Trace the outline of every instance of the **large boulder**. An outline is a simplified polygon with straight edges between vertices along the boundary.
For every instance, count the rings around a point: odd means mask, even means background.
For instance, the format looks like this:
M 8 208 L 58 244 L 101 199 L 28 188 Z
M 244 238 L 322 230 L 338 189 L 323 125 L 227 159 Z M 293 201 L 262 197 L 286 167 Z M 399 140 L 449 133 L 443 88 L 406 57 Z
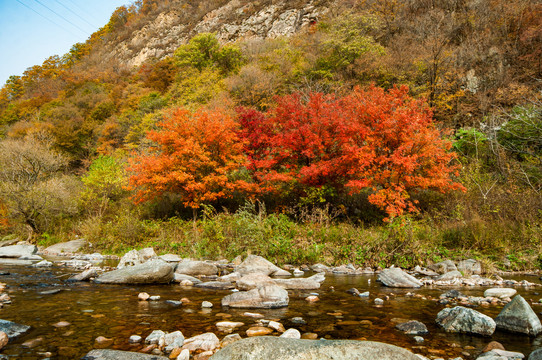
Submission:
M 16 245 L 12 245 L 8 246 L 0 247 L 0 258 L 12 258 L 31 257 L 37 253 L 39 249 L 35 245 L 25 244 L 18 244 Z
M 495 321 L 488 316 L 472 309 L 459 306 L 452 308 L 446 308 L 439 312 L 436 319 L 437 324 L 441 326 L 445 331 L 449 332 L 468 333 L 486 336 L 490 336 L 494 333 L 496 326 Z
M 86 240 L 82 239 L 78 239 L 67 242 L 54 244 L 55 245 L 50 246 L 43 250 L 43 254 L 55 255 L 68 254 L 72 254 L 77 252 L 83 247 L 89 244 Z
M 419 280 L 412 276 L 408 274 L 399 268 L 391 268 L 385 269 L 378 275 L 378 280 L 386 286 L 390 287 L 407 288 L 417 288 L 422 286 L 422 284 Z
M 262 359 L 285 360 L 293 359 L 298 360 L 371 360 L 375 359 L 382 360 L 420 360 L 417 356 L 407 350 L 388 344 L 366 341 L 342 340 L 307 340 L 277 337 L 261 336 L 246 338 L 235 342 L 227 346 L 213 355 L 209 360 L 258 360 Z
M 100 349 L 92 350 L 83 357 L 82 360 L 168 360 L 169 358 L 165 356 L 152 355 L 136 352 L 121 351 L 117 350 Z
M 482 267 L 480 262 L 476 260 L 472 259 L 466 259 L 468 260 L 463 260 L 458 262 L 457 266 L 457 270 L 463 273 L 463 274 L 467 274 L 480 275 L 482 272 Z
M 183 274 L 193 276 L 210 276 L 218 274 L 218 269 L 216 265 L 208 263 L 203 261 L 191 260 L 184 260 L 179 262 L 176 268 L 175 272 L 179 274 Z
M 246 259 L 238 266 L 236 267 L 236 271 L 242 275 L 245 275 L 253 273 L 262 273 L 266 275 L 275 275 L 284 276 L 291 275 L 290 273 L 282 269 L 260 256 L 254 255 L 248 255 Z
M 126 253 L 120 260 L 117 266 L 118 270 L 124 268 L 128 266 L 133 266 L 138 265 L 144 263 L 149 260 L 158 257 L 152 248 L 145 248 L 140 250 L 132 250 Z
M 234 308 L 275 308 L 286 307 L 289 302 L 288 292 L 280 286 L 274 285 L 267 285 L 244 292 L 238 292 L 228 295 L 221 300 L 222 306 L 226 306 Z
M 172 281 L 174 276 L 173 266 L 170 264 L 160 259 L 153 259 L 142 264 L 130 266 L 104 273 L 96 278 L 95 282 L 99 283 L 122 284 L 143 284 L 168 283 Z
M 535 336 L 542 332 L 542 326 L 538 317 L 527 302 L 521 295 L 518 295 L 513 298 L 511 302 L 506 305 L 495 319 L 498 328 L 503 330 Z
M 15 338 L 27 332 L 32 327 L 25 325 L 24 325 L 9 321 L 0 319 L 0 331 L 6 333 L 6 334 L 10 340 Z

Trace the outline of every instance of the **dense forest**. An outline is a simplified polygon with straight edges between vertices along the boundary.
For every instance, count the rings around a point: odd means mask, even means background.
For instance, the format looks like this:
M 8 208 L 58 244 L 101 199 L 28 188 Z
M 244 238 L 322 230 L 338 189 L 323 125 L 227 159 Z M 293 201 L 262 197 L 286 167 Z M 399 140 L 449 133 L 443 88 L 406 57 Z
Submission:
M 91 241 L 97 250 L 118 253 L 133 247 L 153 246 L 156 250 L 200 258 L 230 257 L 249 252 L 291 263 L 318 262 L 408 266 L 454 257 L 478 257 L 489 268 L 523 269 L 542 266 L 542 193 L 542 5 L 536 0 L 345 0 L 312 2 L 322 13 L 292 36 L 242 37 L 226 43 L 214 33 L 191 31 L 189 40 L 167 56 L 147 59 L 141 66 L 132 66 L 106 53 L 170 9 L 183 9 L 185 24 L 193 24 L 228 1 L 141 0 L 115 10 L 108 24 L 61 56 L 52 56 L 43 63 L 27 69 L 22 76 L 11 76 L 0 91 L 0 234 L 6 239 L 28 240 L 43 245 L 79 237 Z M 268 6 L 303 7 L 306 2 L 240 1 L 258 9 Z

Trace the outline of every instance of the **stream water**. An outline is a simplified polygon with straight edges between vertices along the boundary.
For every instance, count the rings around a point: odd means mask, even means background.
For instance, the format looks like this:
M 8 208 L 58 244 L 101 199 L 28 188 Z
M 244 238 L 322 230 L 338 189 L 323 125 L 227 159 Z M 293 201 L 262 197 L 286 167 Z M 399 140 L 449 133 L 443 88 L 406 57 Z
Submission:
M 145 345 L 130 344 L 128 340 L 131 335 L 139 335 L 144 338 L 153 330 L 158 329 L 169 332 L 179 330 L 187 337 L 214 331 L 221 339 L 225 334 L 218 332 L 215 324 L 221 320 L 240 321 L 246 324 L 236 331 L 246 338 L 245 331 L 256 322 L 243 314 L 246 310 L 221 308 L 220 299 L 231 292 L 183 287 L 177 284 L 144 286 L 114 285 L 100 285 L 86 282 L 70 283 L 64 280 L 75 271 L 57 267 L 39 269 L 22 266 L 8 266 L 0 264 L 0 270 L 10 274 L 0 276 L 0 281 L 8 285 L 6 290 L 13 301 L 0 309 L 0 318 L 31 326 L 31 330 L 5 347 L 0 353 L 11 359 L 77 359 L 92 349 L 98 347 L 94 340 L 100 335 L 114 340 L 108 348 L 137 351 Z M 542 336 L 535 338 L 498 331 L 491 337 L 485 337 L 445 333 L 436 326 L 434 319 L 443 306 L 433 299 L 452 287 L 424 287 L 420 289 L 394 289 L 383 287 L 377 282 L 375 276 L 340 276 L 328 275 L 318 292 L 321 301 L 309 303 L 303 299 L 311 292 L 290 291 L 290 305 L 286 308 L 271 310 L 250 310 L 264 315 L 266 319 L 278 319 L 286 328 L 295 327 L 302 333 L 311 332 L 328 339 L 357 339 L 385 342 L 403 347 L 426 356 L 475 358 L 484 346 L 492 340 L 502 343 L 507 350 L 521 352 L 527 355 L 535 349 L 542 346 Z M 413 338 L 394 329 L 396 318 L 420 321 L 427 325 L 429 332 L 422 344 L 416 343 Z M 521 288 L 517 291 L 529 301 L 539 302 L 542 287 Z M 372 293 L 369 299 L 358 298 L 345 291 L 352 287 Z M 501 311 L 502 305 L 475 309 L 494 318 Z M 482 296 L 485 288 L 477 287 L 457 288 L 467 295 Z M 138 301 L 137 294 L 142 291 L 162 297 L 159 301 Z M 181 306 L 171 305 L 164 300 L 179 300 L 185 296 L 192 302 Z M 381 306 L 376 306 L 373 301 L 375 297 L 386 297 L 390 298 Z M 200 309 L 203 300 L 213 302 L 214 308 L 206 310 Z M 291 322 L 293 317 L 302 317 L 307 324 L 301 325 Z M 542 305 L 533 304 L 533 308 L 538 315 L 542 310 Z M 61 320 L 71 324 L 64 327 L 54 327 Z M 406 295 L 408 292 L 423 295 L 426 299 Z M 41 292 L 58 289 L 59 293 L 45 294 Z M 540 282 L 536 277 L 528 277 L 529 282 Z

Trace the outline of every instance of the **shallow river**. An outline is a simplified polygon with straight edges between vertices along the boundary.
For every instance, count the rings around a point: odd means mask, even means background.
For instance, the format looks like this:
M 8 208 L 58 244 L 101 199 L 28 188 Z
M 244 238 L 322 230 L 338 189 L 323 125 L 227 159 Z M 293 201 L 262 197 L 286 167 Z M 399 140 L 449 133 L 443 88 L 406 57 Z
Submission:
M 222 309 L 220 299 L 231 292 L 182 287 L 176 284 L 146 286 L 100 285 L 92 283 L 69 283 L 64 281 L 73 271 L 55 267 L 41 270 L 27 267 L 0 265 L 0 270 L 11 273 L 0 277 L 0 281 L 8 285 L 7 291 L 13 301 L 0 309 L 0 318 L 32 326 L 29 332 L 7 345 L 0 353 L 12 359 L 77 359 L 97 346 L 94 340 L 99 336 L 115 339 L 110 348 L 137 351 L 144 346 L 129 344 L 128 338 L 135 334 L 144 338 L 153 330 L 158 329 L 169 332 L 179 330 L 187 337 L 213 331 L 221 338 L 225 335 L 218 332 L 215 325 L 220 320 L 240 321 L 246 324 L 236 331 L 246 338 L 245 331 L 256 322 L 242 314 L 247 310 Z M 527 355 L 535 349 L 542 346 L 542 336 L 535 338 L 498 331 L 490 338 L 444 333 L 434 322 L 436 315 L 444 306 L 428 298 L 436 298 L 451 287 L 426 287 L 415 290 L 385 288 L 377 284 L 375 276 L 328 276 L 318 292 L 321 301 L 309 303 L 303 299 L 311 292 L 290 292 L 290 303 L 287 308 L 272 310 L 249 310 L 265 315 L 265 319 L 278 319 L 286 328 L 295 327 L 302 333 L 311 332 L 328 339 L 362 339 L 385 342 L 407 348 L 426 356 L 474 358 L 490 340 L 500 341 L 509 351 L 520 351 Z M 395 330 L 394 318 L 418 320 L 426 324 L 430 332 L 422 344 L 417 344 L 412 337 Z M 542 296 L 542 287 L 524 288 L 518 286 L 517 291 L 529 301 L 537 302 Z M 162 297 L 159 301 L 149 302 L 138 301 L 137 294 L 142 291 Z M 345 293 L 351 287 L 372 293 L 368 300 Z M 457 288 L 467 295 L 482 296 L 485 288 L 477 287 Z M 503 306 L 476 309 L 494 318 Z M 185 296 L 192 302 L 178 307 L 168 304 L 164 300 L 179 300 Z M 374 297 L 391 296 L 382 307 L 374 305 Z M 211 301 L 215 306 L 207 311 L 200 309 L 203 300 Z M 301 317 L 306 321 L 305 325 L 292 324 L 291 318 Z M 61 321 L 70 322 L 69 326 L 57 328 L 53 325 Z M 424 295 L 427 300 L 405 295 L 409 292 Z M 59 293 L 45 295 L 40 292 L 61 288 Z M 542 310 L 542 305 L 532 305 L 538 315 Z M 536 277 L 527 277 L 530 282 L 540 282 Z M 32 344 L 24 343 L 40 338 Z

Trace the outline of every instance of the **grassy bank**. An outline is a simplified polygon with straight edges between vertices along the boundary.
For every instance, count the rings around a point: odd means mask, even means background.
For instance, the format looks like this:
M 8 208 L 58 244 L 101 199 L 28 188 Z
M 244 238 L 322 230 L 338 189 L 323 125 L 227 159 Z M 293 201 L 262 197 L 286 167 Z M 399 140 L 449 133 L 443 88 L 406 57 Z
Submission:
M 220 213 L 210 212 L 196 221 L 173 218 L 166 220 L 140 220 L 135 214 L 126 212 L 109 219 L 97 217 L 86 219 L 79 227 L 78 236 L 83 237 L 93 244 L 93 251 L 120 255 L 133 248 L 153 247 L 157 253 L 175 253 L 185 257 L 205 259 L 232 259 L 238 255 L 257 254 L 279 264 L 308 264 L 320 262 L 330 265 L 351 263 L 359 266 L 382 267 L 393 265 L 404 267 L 429 264 L 448 259 L 476 258 L 483 262 L 487 270 L 519 270 L 538 269 L 541 265 L 540 251 L 542 234 L 540 224 L 487 222 L 482 220 L 435 222 L 430 216 L 421 219 L 400 218 L 393 222 L 365 227 L 345 221 L 332 222 L 323 217 L 322 221 L 298 222 L 283 214 L 268 214 L 249 206 L 232 213 Z M 75 234 L 59 232 L 53 235 L 43 234 L 37 243 L 43 246 L 72 239 Z

